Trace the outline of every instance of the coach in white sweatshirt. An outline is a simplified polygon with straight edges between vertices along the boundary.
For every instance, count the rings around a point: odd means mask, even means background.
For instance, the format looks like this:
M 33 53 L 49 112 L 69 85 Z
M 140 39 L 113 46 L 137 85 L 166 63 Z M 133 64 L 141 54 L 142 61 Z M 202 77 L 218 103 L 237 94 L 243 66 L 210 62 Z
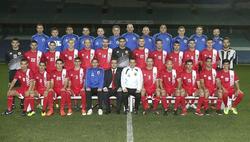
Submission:
M 121 86 L 123 91 L 123 95 L 122 100 L 125 106 L 125 113 L 129 112 L 128 111 L 128 99 L 129 95 L 133 95 L 135 98 L 135 109 L 134 111 L 137 115 L 140 102 L 140 93 L 142 89 L 143 81 L 143 77 L 141 69 L 137 67 L 135 67 L 136 64 L 135 59 L 130 59 L 129 62 L 129 66 L 124 68 L 122 71 L 121 78 Z

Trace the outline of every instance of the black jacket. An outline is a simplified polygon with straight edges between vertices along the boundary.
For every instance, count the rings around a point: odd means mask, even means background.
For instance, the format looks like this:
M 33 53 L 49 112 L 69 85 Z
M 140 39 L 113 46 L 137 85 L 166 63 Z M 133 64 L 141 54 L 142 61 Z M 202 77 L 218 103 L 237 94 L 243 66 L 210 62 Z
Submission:
M 109 87 L 112 81 L 112 69 L 107 69 L 109 70 L 105 70 L 104 81 L 104 87 L 110 88 Z M 114 83 L 115 83 L 116 89 L 120 88 L 121 86 L 121 76 L 122 68 L 117 68 L 116 71 Z

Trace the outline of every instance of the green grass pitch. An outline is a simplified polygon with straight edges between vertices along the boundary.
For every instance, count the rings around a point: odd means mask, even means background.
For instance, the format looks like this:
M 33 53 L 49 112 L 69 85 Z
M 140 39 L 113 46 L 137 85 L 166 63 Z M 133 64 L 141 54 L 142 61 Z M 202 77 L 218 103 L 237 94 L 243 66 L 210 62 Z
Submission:
M 218 116 L 213 113 L 212 115 L 200 117 L 196 116 L 191 112 L 185 117 L 172 115 L 166 116 L 161 115 L 157 116 L 151 113 L 145 116 L 140 113 L 139 115 L 133 115 L 133 133 L 135 142 L 236 142 L 250 142 L 250 110 L 249 112 L 250 105 L 249 100 L 250 78 L 249 76 L 250 66 L 242 65 L 237 66 L 237 72 L 239 76 L 241 88 L 244 92 L 245 96 L 242 102 L 238 107 L 239 115 Z M 0 116 L 0 142 L 81 142 L 125 142 L 127 134 L 126 125 L 126 116 L 114 114 L 99 116 L 95 114 L 91 116 L 82 117 L 79 112 L 75 112 L 71 117 L 60 117 L 58 113 L 51 117 L 41 117 L 39 109 L 34 117 L 24 117 L 20 116 L 20 110 L 18 104 L 14 114 L 10 116 Z M 1 63 L 0 68 L 0 111 L 4 111 L 6 108 L 6 100 L 7 80 L 8 76 L 7 71 L 7 66 Z

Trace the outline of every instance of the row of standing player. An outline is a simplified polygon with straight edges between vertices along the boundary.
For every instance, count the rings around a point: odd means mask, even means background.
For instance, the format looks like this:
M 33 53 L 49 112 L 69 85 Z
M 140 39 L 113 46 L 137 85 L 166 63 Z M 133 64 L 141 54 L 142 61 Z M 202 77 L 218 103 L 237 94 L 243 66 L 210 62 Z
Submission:
M 37 32 L 36 34 L 32 36 L 32 40 L 38 41 L 38 50 L 44 53 L 48 51 L 48 44 L 52 41 L 56 42 L 56 47 L 57 45 L 56 51 L 63 51 L 68 48 L 68 41 L 72 38 L 75 42 L 75 46 L 74 44 L 75 49 L 79 50 L 79 51 L 85 47 L 84 43 L 87 38 L 91 41 L 91 49 L 97 49 L 102 47 L 103 38 L 105 38 L 105 33 L 103 28 L 97 28 L 97 37 L 90 36 L 90 28 L 84 27 L 82 31 L 83 35 L 79 37 L 78 35 L 74 34 L 74 29 L 70 26 L 66 27 L 66 34 L 60 38 L 59 36 L 59 32 L 57 28 L 52 28 L 50 37 L 43 33 L 44 29 L 42 24 L 37 24 L 36 28 Z M 178 36 L 174 37 L 168 33 L 166 25 L 161 25 L 159 30 L 160 32 L 150 36 L 150 30 L 148 26 L 143 27 L 142 34 L 143 39 L 144 37 L 145 43 L 145 48 L 147 48 L 151 51 L 154 51 L 156 48 L 154 44 L 156 39 L 161 39 L 163 43 L 163 49 L 169 53 L 172 51 L 172 46 L 175 41 L 180 42 L 180 51 L 186 51 L 188 47 L 188 40 L 191 39 L 195 40 L 197 50 L 202 51 L 206 46 L 207 36 L 203 34 L 203 27 L 199 26 L 196 29 L 196 33 L 189 37 L 185 36 L 185 27 L 181 26 L 178 29 Z M 132 24 L 128 24 L 126 28 L 127 32 L 121 35 L 120 32 L 120 26 L 114 25 L 112 29 L 113 35 L 109 37 L 109 48 L 113 49 L 117 47 L 119 43 L 118 40 L 120 37 L 124 37 L 126 40 L 126 45 L 132 52 L 138 46 L 137 42 L 139 35 L 134 32 L 134 28 Z M 213 49 L 219 50 L 223 48 L 222 41 L 223 40 L 220 36 L 220 31 L 217 27 L 213 31 Z

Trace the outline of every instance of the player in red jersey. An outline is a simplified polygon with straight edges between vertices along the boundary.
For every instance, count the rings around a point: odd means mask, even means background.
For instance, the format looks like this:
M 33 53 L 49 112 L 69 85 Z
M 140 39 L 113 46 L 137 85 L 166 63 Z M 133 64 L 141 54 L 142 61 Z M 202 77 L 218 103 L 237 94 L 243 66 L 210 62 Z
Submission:
M 38 70 L 38 65 L 41 60 L 42 56 L 42 52 L 41 51 L 37 51 L 37 44 L 39 44 L 35 41 L 31 41 L 30 46 L 31 49 L 28 51 L 24 53 L 24 57 L 28 60 L 29 66 L 29 67 L 33 73 L 36 73 Z
M 22 59 L 20 63 L 21 67 L 15 74 L 14 78 L 11 83 L 8 90 L 7 95 L 7 110 L 1 114 L 4 115 L 8 115 L 13 113 L 12 107 L 13 97 L 16 96 L 21 99 L 24 99 L 24 108 L 22 114 L 24 117 L 27 113 L 26 114 L 28 106 L 29 104 L 31 107 L 31 111 L 27 114 L 31 113 L 34 114 L 34 75 L 32 71 L 28 68 L 28 60 L 24 59 Z M 15 85 L 18 80 L 21 86 L 15 89 L 14 90 L 14 85 Z
M 163 45 L 162 40 L 158 39 L 155 42 L 156 50 L 150 53 L 149 57 L 153 58 L 155 68 L 156 66 L 159 72 L 160 71 L 165 67 L 165 64 L 167 56 L 167 51 L 164 51 L 162 47 L 163 47 Z
M 35 83 L 35 88 L 36 86 L 35 92 L 36 96 L 40 97 L 42 96 L 44 97 L 42 110 L 41 115 L 44 116 L 46 115 L 46 112 L 45 112 L 48 105 L 48 101 L 52 99 L 53 101 L 53 91 L 50 87 L 50 75 L 47 73 L 46 68 L 46 63 L 42 61 L 39 64 L 39 71 L 34 75 Z M 49 111 L 50 113 L 54 113 L 52 111 L 53 104 L 52 106 L 50 102 Z
M 90 39 L 86 39 L 84 42 L 84 46 L 85 46 L 80 52 L 79 50 L 78 56 L 81 60 L 82 65 L 81 63 L 81 65 L 84 70 L 87 70 L 87 68 L 91 67 L 91 62 L 95 55 L 95 50 L 90 48 L 92 47 L 91 46 L 92 44 Z
M 86 97 L 84 89 L 84 78 L 85 78 L 84 74 L 84 70 L 85 69 L 81 68 L 81 61 L 79 57 L 77 57 L 74 62 L 75 66 L 74 69 L 70 70 L 68 74 L 69 78 L 69 82 L 67 90 L 69 90 L 70 91 L 72 95 L 77 96 L 81 96 L 82 106 L 82 114 L 83 116 L 86 115 Z M 75 105 L 78 109 L 77 103 L 77 100 L 75 100 Z
M 230 70 L 230 61 L 226 59 L 224 60 L 223 61 L 223 70 L 222 70 L 218 73 L 217 77 L 219 81 L 219 89 L 220 87 L 222 91 L 221 92 L 223 96 L 223 101 L 225 105 L 224 112 L 224 114 L 228 114 L 230 109 L 231 111 L 232 109 L 233 114 L 237 115 L 238 113 L 237 109 L 236 108 L 241 101 L 244 95 L 239 86 L 239 80 L 237 74 L 232 70 Z M 230 99 L 231 100 L 233 101 L 232 105 L 227 103 L 231 103 Z
M 71 93 L 66 90 L 68 83 L 68 73 L 66 69 L 63 69 L 64 64 L 63 60 L 59 59 L 57 59 L 56 62 L 56 69 L 51 75 L 51 87 L 56 94 L 56 98 L 57 96 L 61 96 L 60 110 L 60 114 L 61 116 L 65 116 L 66 114 L 64 110 L 64 107 L 66 103 L 68 107 L 68 111 L 67 115 L 71 115 L 72 113 L 71 101 L 70 94 Z M 51 102 L 53 102 L 53 100 L 48 101 Z M 49 105 L 51 105 L 50 103 Z
M 200 103 L 202 103 L 201 97 L 204 97 L 204 94 L 200 87 L 199 75 L 198 72 L 192 69 L 193 67 L 193 60 L 187 60 L 185 63 L 185 69 L 180 75 L 178 79 L 178 88 L 181 88 L 181 95 L 188 96 L 201 96 L 198 101 L 198 105 L 200 105 Z M 195 109 L 196 109 L 196 107 L 193 100 L 187 103 L 186 108 L 190 108 L 188 107 L 190 106 Z M 187 113 L 185 107 L 183 109 L 182 115 L 186 115 Z M 182 97 L 181 103 L 183 108 L 183 100 L 184 102 L 184 107 L 185 105 L 185 99 L 184 101 Z M 202 115 L 204 114 L 200 113 L 196 115 Z
M 99 67 L 104 69 L 105 70 L 110 68 L 110 63 L 112 55 L 112 50 L 113 49 L 109 48 L 109 40 L 106 38 L 104 38 L 103 41 L 103 47 L 96 50 L 95 54 L 95 58 L 99 61 Z
M 200 54 L 199 50 L 195 49 L 195 47 L 196 45 L 194 40 L 192 39 L 190 39 L 188 45 L 189 46 L 188 50 L 185 51 L 183 57 L 183 62 L 185 63 L 186 61 L 191 59 L 192 61 L 193 59 L 193 65 L 194 63 L 193 68 L 194 70 L 198 71 L 199 67 L 199 58 Z
M 64 67 L 67 71 L 73 69 L 74 67 L 74 60 L 77 56 L 78 58 L 78 50 L 74 48 L 75 42 L 73 39 L 70 39 L 68 42 L 68 48 L 64 51 L 61 53 L 60 57 L 64 62 L 65 63 Z
M 147 59 L 149 55 L 149 51 L 148 49 L 144 47 L 145 43 L 143 36 L 142 38 L 141 36 L 138 40 L 138 46 L 140 46 L 133 51 L 133 56 L 136 62 L 136 66 L 140 68 L 141 68 L 141 69 L 146 67 L 146 59 Z
M 43 55 L 42 62 L 43 60 L 46 64 L 46 70 L 50 75 L 55 69 L 56 71 L 56 63 L 55 65 L 56 60 L 60 58 L 60 52 L 58 51 L 56 51 L 56 45 L 55 41 L 51 41 L 49 44 L 49 51 L 44 54 Z
M 213 41 L 212 39 L 208 39 L 206 44 L 207 46 L 200 54 L 200 63 L 202 67 L 203 70 L 205 67 L 206 58 L 208 57 L 212 58 L 212 65 L 214 69 L 216 69 L 219 63 L 219 57 L 218 53 L 216 49 L 213 49 Z
M 222 94 L 217 92 L 222 91 L 217 88 L 217 83 L 216 78 L 217 74 L 216 70 L 212 68 L 212 58 L 208 57 L 207 57 L 205 64 L 206 64 L 204 69 L 201 71 L 200 76 L 200 82 L 201 86 L 204 91 L 204 98 L 202 98 L 203 104 L 204 102 L 204 106 L 205 114 L 208 115 L 209 115 L 209 110 L 208 112 L 209 106 L 209 102 L 208 97 L 211 96 L 216 96 L 218 97 L 217 102 L 216 112 L 218 115 L 222 115 L 221 109 L 222 99 Z M 197 106 L 197 110 L 195 111 L 200 111 L 201 106 Z
M 147 98 L 148 96 L 153 97 L 154 97 L 153 102 L 153 111 L 157 114 L 159 114 L 158 110 L 157 112 L 156 110 L 158 106 L 160 100 L 160 96 L 159 81 L 158 82 L 159 77 L 159 73 L 156 67 L 153 66 L 153 59 L 149 57 L 146 61 L 146 67 L 142 69 L 143 79 L 143 87 L 141 93 L 141 98 L 143 109 L 144 109 L 143 114 L 145 115 L 147 110 L 149 109 L 149 106 Z
M 174 68 L 177 72 L 178 73 L 182 72 L 183 70 L 182 64 L 183 62 L 182 63 L 183 57 L 183 53 L 184 52 L 180 51 L 180 43 L 177 41 L 175 41 L 173 47 L 174 49 L 172 53 L 171 51 L 170 55 L 169 53 L 167 59 L 172 60 L 173 66 L 173 70 Z
M 179 104 L 180 106 L 181 100 L 181 99 L 186 100 L 183 98 L 185 97 L 180 95 L 180 90 L 177 89 L 178 86 L 177 81 L 178 75 L 176 70 L 174 68 L 173 70 L 173 65 L 172 60 L 167 60 L 166 63 L 165 68 L 161 71 L 160 78 L 160 85 L 162 97 L 162 104 L 164 108 L 164 112 L 166 116 L 168 114 L 169 106 L 171 100 L 168 100 L 168 103 L 166 97 L 169 96 L 175 96 L 176 98 L 174 106 L 174 114 L 177 115 L 177 111 Z M 185 103 L 184 106 L 185 108 Z

